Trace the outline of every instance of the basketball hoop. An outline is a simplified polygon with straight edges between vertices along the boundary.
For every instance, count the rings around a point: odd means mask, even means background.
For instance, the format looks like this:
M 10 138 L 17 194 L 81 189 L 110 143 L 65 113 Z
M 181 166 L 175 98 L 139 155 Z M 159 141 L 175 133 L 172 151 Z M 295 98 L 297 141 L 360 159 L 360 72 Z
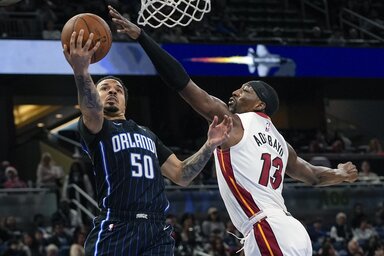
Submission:
M 137 23 L 143 26 L 148 25 L 154 28 L 157 28 L 163 25 L 169 27 L 173 27 L 177 25 L 185 26 L 189 25 L 193 21 L 199 21 L 203 19 L 204 14 L 210 12 L 211 6 L 210 0 L 141 0 L 141 9 L 140 9 Z

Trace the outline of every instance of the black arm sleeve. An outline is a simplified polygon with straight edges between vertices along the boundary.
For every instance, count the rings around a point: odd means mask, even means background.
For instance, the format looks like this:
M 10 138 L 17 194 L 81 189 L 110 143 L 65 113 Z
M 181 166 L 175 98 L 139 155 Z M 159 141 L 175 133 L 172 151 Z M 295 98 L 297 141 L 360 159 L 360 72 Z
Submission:
M 173 154 L 172 150 L 170 149 L 166 146 L 163 143 L 160 139 L 157 139 L 156 144 L 157 151 L 159 162 L 160 167 L 162 166 L 165 161 L 169 158 L 169 156 Z
M 173 57 L 163 49 L 149 36 L 142 29 L 140 35 L 137 40 L 145 51 L 151 60 L 158 72 L 163 81 L 170 87 L 176 91 L 180 91 L 186 87 L 190 79 L 189 75 L 186 72 L 182 65 Z

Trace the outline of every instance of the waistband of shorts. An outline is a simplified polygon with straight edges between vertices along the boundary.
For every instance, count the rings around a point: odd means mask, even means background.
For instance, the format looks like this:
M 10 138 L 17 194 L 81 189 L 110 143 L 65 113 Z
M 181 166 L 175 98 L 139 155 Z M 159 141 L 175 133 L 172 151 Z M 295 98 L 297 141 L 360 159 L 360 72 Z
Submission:
M 112 209 L 108 208 L 109 209 L 101 209 L 100 214 L 101 216 L 110 218 L 114 218 L 118 219 L 131 221 L 140 220 L 147 220 L 164 221 L 165 219 L 165 215 L 166 214 L 157 212 L 139 211 L 135 212 L 131 211 L 125 211 Z
M 269 217 L 276 215 L 292 216 L 290 213 L 282 209 L 278 209 L 268 208 L 270 209 L 265 209 L 261 210 L 248 219 L 248 221 L 244 222 L 241 227 L 240 230 L 244 237 L 248 235 L 253 228 L 255 224 Z

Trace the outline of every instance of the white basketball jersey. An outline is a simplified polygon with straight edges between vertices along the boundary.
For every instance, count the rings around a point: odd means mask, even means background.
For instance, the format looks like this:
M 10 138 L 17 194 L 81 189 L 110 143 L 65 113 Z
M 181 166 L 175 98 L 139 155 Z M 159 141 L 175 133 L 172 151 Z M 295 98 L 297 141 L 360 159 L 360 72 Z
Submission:
M 248 112 L 249 113 L 238 114 L 241 120 L 244 131 L 243 137 L 239 143 L 225 150 L 216 149 L 214 153 L 218 183 L 221 195 L 231 219 L 236 228 L 244 234 L 245 228 L 245 223 L 248 223 L 251 218 L 261 210 L 274 209 L 286 210 L 282 193 L 284 176 L 288 158 L 288 148 L 285 140 L 272 123 L 268 116 L 262 113 Z

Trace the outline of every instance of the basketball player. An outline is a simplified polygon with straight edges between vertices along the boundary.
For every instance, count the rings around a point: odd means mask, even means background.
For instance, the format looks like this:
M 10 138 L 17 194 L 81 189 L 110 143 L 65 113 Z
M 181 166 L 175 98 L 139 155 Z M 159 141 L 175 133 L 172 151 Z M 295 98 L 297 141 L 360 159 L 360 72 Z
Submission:
M 165 185 L 162 175 L 182 186 L 186 186 L 201 170 L 209 159 L 214 149 L 229 138 L 228 135 L 232 127 L 232 120 L 227 115 L 219 125 L 217 116 L 214 118 L 209 128 L 207 141 L 199 151 L 184 161 L 180 161 L 160 140 L 156 135 L 147 128 L 138 125 L 133 121 L 125 118 L 126 103 L 128 96 L 126 87 L 120 79 L 110 76 L 101 79 L 95 86 L 89 73 L 88 69 L 92 56 L 100 44 L 90 47 L 94 34 L 82 45 L 84 31 L 80 30 L 78 37 L 75 31 L 71 37 L 69 46 L 65 45 L 64 50 L 64 55 L 73 69 L 78 92 L 78 99 L 82 115 L 78 123 L 81 136 L 85 144 L 85 148 L 94 166 L 98 199 L 101 214 L 94 221 L 94 226 L 87 238 L 85 246 L 86 255 L 168 255 L 173 255 L 174 241 L 171 237 L 172 227 L 165 225 L 165 213 L 169 206 L 164 190 Z
M 113 8 L 109 6 L 109 12 L 114 23 L 119 26 L 118 32 L 125 33 L 139 42 L 151 59 L 165 83 L 179 93 L 182 98 L 207 120 L 212 120 L 218 115 L 220 120 L 227 116 L 232 117 L 233 125 L 229 139 L 216 149 L 214 154 L 219 187 L 221 195 L 231 219 L 236 228 L 243 234 L 244 250 L 245 255 L 304 256 L 312 255 L 312 248 L 310 239 L 303 225 L 290 214 L 287 210 L 282 196 L 283 182 L 285 174 L 311 185 L 316 186 L 325 186 L 345 182 L 354 182 L 357 177 L 356 167 L 350 162 L 338 165 L 338 169 L 314 166 L 297 156 L 296 152 L 285 140 L 275 127 L 270 118 L 278 109 L 279 105 L 278 96 L 273 88 L 265 82 L 259 81 L 250 81 L 243 84 L 240 88 L 233 92 L 229 100 L 228 105 L 199 88 L 189 77 L 181 65 L 158 45 L 141 29 L 122 16 Z

